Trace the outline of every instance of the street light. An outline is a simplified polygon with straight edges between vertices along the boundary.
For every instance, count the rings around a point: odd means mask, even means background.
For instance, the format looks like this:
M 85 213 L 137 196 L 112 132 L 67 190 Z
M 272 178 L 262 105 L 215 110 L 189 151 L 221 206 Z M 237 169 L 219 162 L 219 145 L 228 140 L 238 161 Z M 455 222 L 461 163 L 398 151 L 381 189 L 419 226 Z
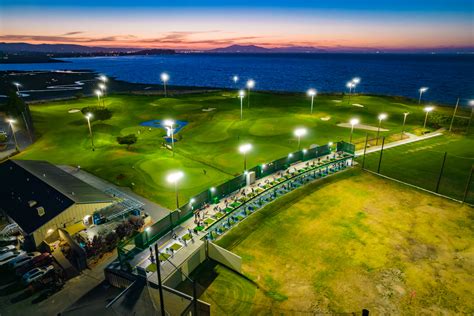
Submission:
M 239 152 L 243 154 L 244 156 L 244 171 L 246 171 L 247 167 L 247 153 L 252 149 L 252 145 L 250 144 L 244 144 L 239 147 Z
M 402 126 L 401 141 L 403 138 L 403 136 L 405 132 L 405 125 L 407 116 L 411 113 L 408 112 L 403 113 L 404 115 L 404 117 Z
M 162 82 L 163 82 L 164 90 L 165 97 L 167 97 L 167 93 L 166 84 L 169 80 L 169 75 L 166 73 L 161 73 L 160 77 Z
M 13 82 L 13 85 L 15 85 L 17 90 L 17 95 L 20 96 L 21 96 L 19 88 L 22 86 L 21 84 L 17 82 Z
M 98 105 L 100 108 L 100 97 L 102 96 L 102 92 L 99 90 L 95 90 L 95 94 L 97 95 L 98 99 Z
M 105 99 L 106 85 L 102 83 L 101 83 L 99 84 L 98 85 L 98 86 L 100 90 L 103 97 L 103 103 L 105 107 Z
M 421 102 L 422 94 L 426 92 L 429 88 L 427 87 L 421 87 L 419 90 L 419 99 L 418 104 L 422 103 Z
M 388 117 L 387 114 L 383 113 L 381 113 L 378 117 L 379 123 L 377 131 L 376 143 L 376 147 L 378 145 L 379 135 L 381 127 L 382 121 L 386 119 Z
M 429 106 L 428 106 L 424 108 L 425 113 L 426 112 L 423 128 L 424 130 L 426 127 L 427 120 L 428 118 L 428 114 L 435 109 L 433 108 L 435 107 Z
M 355 118 L 354 118 L 350 120 L 351 128 L 350 139 L 349 143 L 352 143 L 352 139 L 353 135 L 354 126 L 359 124 L 359 119 Z
M 248 91 L 248 107 L 250 107 L 250 89 L 253 89 L 255 86 L 255 81 L 253 79 L 249 79 L 246 84 Z
M 171 135 L 172 149 L 172 155 L 174 158 L 174 129 L 173 127 L 175 123 L 175 121 L 171 120 L 166 120 L 163 122 L 166 127 L 168 127 Z
M 309 89 L 307 92 L 307 95 L 311 97 L 311 108 L 310 112 L 312 115 L 313 111 L 314 98 L 317 94 L 317 90 L 313 89 Z
M 234 84 L 238 84 L 237 83 L 239 79 L 240 78 L 236 75 L 234 75 L 232 79 L 234 82 Z
M 87 113 L 86 115 L 85 113 L 85 118 L 87 119 L 89 131 L 91 139 L 92 151 L 95 151 L 95 148 L 93 140 L 93 136 L 90 120 L 93 116 L 92 113 Z
M 14 123 L 16 123 L 16 120 L 12 119 L 8 119 L 6 120 L 9 124 L 11 129 L 15 144 L 15 147 L 18 152 L 20 151 L 17 140 L 16 135 L 14 128 Z
M 243 119 L 243 99 L 245 96 L 245 92 L 244 90 L 240 90 L 239 92 L 240 104 L 240 118 L 242 122 Z
M 178 183 L 181 178 L 183 178 L 184 174 L 184 173 L 180 171 L 169 174 L 167 177 L 167 181 L 170 183 L 174 184 L 175 188 L 176 200 L 176 208 L 179 209 L 179 202 L 178 187 Z
M 100 80 L 104 83 L 108 81 L 108 78 L 104 75 L 100 75 L 99 77 L 99 81 Z
M 295 136 L 297 136 L 298 140 L 298 150 L 300 150 L 300 147 L 301 137 L 307 134 L 307 130 L 304 128 L 299 128 L 294 131 Z
M 350 81 L 346 83 L 346 87 L 349 88 L 349 97 L 348 102 L 349 104 L 350 100 L 352 92 L 352 88 L 356 87 L 355 86 L 355 84 L 351 81 Z
M 471 106 L 471 114 L 469 118 L 468 125 L 466 132 L 467 135 L 469 132 L 470 126 L 474 112 L 474 100 L 469 100 L 468 103 L 469 106 Z
M 354 90 L 353 92 L 355 93 L 356 86 L 360 83 L 361 80 L 360 77 L 356 77 L 352 79 L 353 86 Z

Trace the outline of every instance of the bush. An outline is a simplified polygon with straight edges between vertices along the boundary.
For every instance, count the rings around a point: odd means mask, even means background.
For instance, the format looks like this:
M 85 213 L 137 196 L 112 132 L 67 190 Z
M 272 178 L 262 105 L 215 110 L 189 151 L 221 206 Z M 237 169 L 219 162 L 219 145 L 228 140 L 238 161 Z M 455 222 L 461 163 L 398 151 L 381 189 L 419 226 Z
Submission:
M 4 143 L 7 142 L 8 137 L 7 136 L 6 134 L 0 134 L 0 143 Z
M 90 113 L 93 115 L 91 120 L 93 121 L 97 120 L 102 121 L 110 119 L 112 116 L 112 111 L 105 107 L 97 106 L 88 106 L 90 107 L 85 107 L 81 109 L 81 111 L 84 115 L 88 113 Z
M 131 145 L 135 144 L 137 141 L 137 136 L 134 134 L 131 134 L 123 136 L 118 136 L 117 138 L 117 142 L 122 145 L 127 145 L 127 149 L 129 149 Z

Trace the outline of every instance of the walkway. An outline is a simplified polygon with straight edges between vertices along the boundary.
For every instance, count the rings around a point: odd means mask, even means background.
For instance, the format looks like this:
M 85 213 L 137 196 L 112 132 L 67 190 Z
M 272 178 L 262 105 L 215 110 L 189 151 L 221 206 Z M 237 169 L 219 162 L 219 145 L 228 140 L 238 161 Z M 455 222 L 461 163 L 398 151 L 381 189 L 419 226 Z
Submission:
M 443 135 L 443 133 L 444 129 L 439 129 L 439 130 L 429 133 L 425 134 L 421 136 L 417 136 L 413 134 L 405 133 L 409 135 L 409 138 L 385 144 L 384 145 L 384 149 L 387 149 L 407 144 L 424 140 Z M 375 152 L 380 151 L 382 146 L 380 145 L 381 146 L 367 147 L 366 154 L 372 153 Z M 362 156 L 364 153 L 364 149 L 363 149 L 355 151 L 355 156 Z

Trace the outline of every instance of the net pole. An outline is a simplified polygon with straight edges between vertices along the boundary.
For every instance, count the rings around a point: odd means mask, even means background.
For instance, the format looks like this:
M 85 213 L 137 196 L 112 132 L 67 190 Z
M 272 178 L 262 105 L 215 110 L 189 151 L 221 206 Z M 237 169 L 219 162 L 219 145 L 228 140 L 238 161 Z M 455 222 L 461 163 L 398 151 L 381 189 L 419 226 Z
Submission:
M 438 193 L 439 191 L 440 184 L 442 177 L 445 164 L 447 156 L 447 152 L 445 152 L 444 155 L 443 160 L 440 171 L 437 183 L 435 192 Z
M 381 164 L 382 160 L 383 152 L 384 149 L 385 135 L 382 139 L 381 151 L 380 153 L 378 166 L 377 173 L 381 174 L 380 173 Z

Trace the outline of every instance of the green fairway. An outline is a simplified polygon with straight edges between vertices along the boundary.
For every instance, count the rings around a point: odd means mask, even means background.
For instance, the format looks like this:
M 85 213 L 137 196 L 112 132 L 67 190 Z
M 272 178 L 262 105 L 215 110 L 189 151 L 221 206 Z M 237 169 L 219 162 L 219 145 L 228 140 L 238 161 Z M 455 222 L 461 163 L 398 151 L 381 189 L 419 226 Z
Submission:
M 199 283 L 207 287 L 200 299 L 212 303 L 212 315 L 300 314 L 313 313 L 359 313 L 366 307 L 373 315 L 397 315 L 472 314 L 474 310 L 472 298 L 474 294 L 474 253 L 473 249 L 474 225 L 471 208 L 364 172 L 353 170 L 301 188 L 281 198 L 253 215 L 231 230 L 218 243 L 241 256 L 243 260 L 243 272 L 252 282 L 221 266 L 198 274 Z
M 96 150 L 92 152 L 86 120 L 80 112 L 68 113 L 70 109 L 78 109 L 97 104 L 94 98 L 30 105 L 39 138 L 36 143 L 19 155 L 19 159 L 42 159 L 57 164 L 80 165 L 83 169 L 118 185 L 131 187 L 136 192 L 170 208 L 174 207 L 173 187 L 166 182 L 166 175 L 171 171 L 179 169 L 186 175 L 179 185 L 181 203 L 187 202 L 190 197 L 210 187 L 221 183 L 243 171 L 243 158 L 237 149 L 240 144 L 247 142 L 253 143 L 253 149 L 248 155 L 248 167 L 284 156 L 297 149 L 297 140 L 293 135 L 293 129 L 302 126 L 308 128 L 308 135 L 301 139 L 302 147 L 313 145 L 349 139 L 350 129 L 336 126 L 358 116 L 363 124 L 377 126 L 377 114 L 383 111 L 390 115 L 382 126 L 390 130 L 383 135 L 400 134 L 404 111 L 410 111 L 406 130 L 419 134 L 424 116 L 422 108 L 403 98 L 371 96 L 353 96 L 350 103 L 339 95 L 320 95 L 315 100 L 314 115 L 309 114 L 310 100 L 303 94 L 276 94 L 252 92 L 251 109 L 244 107 L 244 120 L 240 121 L 240 102 L 235 93 L 226 91 L 204 94 L 190 94 L 167 98 L 157 96 L 113 95 L 106 97 L 105 104 L 114 113 L 110 120 L 92 122 Z M 189 122 L 177 135 L 176 154 L 173 159 L 170 150 L 161 147 L 165 133 L 163 129 L 139 126 L 144 121 L 168 118 Z M 116 137 L 135 133 L 139 140 L 130 149 L 116 142 Z M 363 142 L 367 131 L 356 129 L 354 133 L 354 142 Z M 451 109 L 439 107 L 438 111 L 447 114 Z M 210 108 L 216 108 L 211 111 L 202 111 Z
M 384 150 L 382 160 L 380 173 L 430 190 L 435 192 L 443 161 L 444 153 L 448 153 L 439 187 L 439 193 L 461 200 L 463 197 L 469 177 L 471 168 L 474 164 L 474 137 L 448 136 L 441 136 L 426 140 Z M 378 152 L 366 155 L 365 166 L 368 170 L 377 171 L 380 153 Z M 470 203 L 474 203 L 474 177 L 471 181 L 470 191 L 468 195 L 466 201 Z M 362 156 L 357 160 L 362 163 Z

